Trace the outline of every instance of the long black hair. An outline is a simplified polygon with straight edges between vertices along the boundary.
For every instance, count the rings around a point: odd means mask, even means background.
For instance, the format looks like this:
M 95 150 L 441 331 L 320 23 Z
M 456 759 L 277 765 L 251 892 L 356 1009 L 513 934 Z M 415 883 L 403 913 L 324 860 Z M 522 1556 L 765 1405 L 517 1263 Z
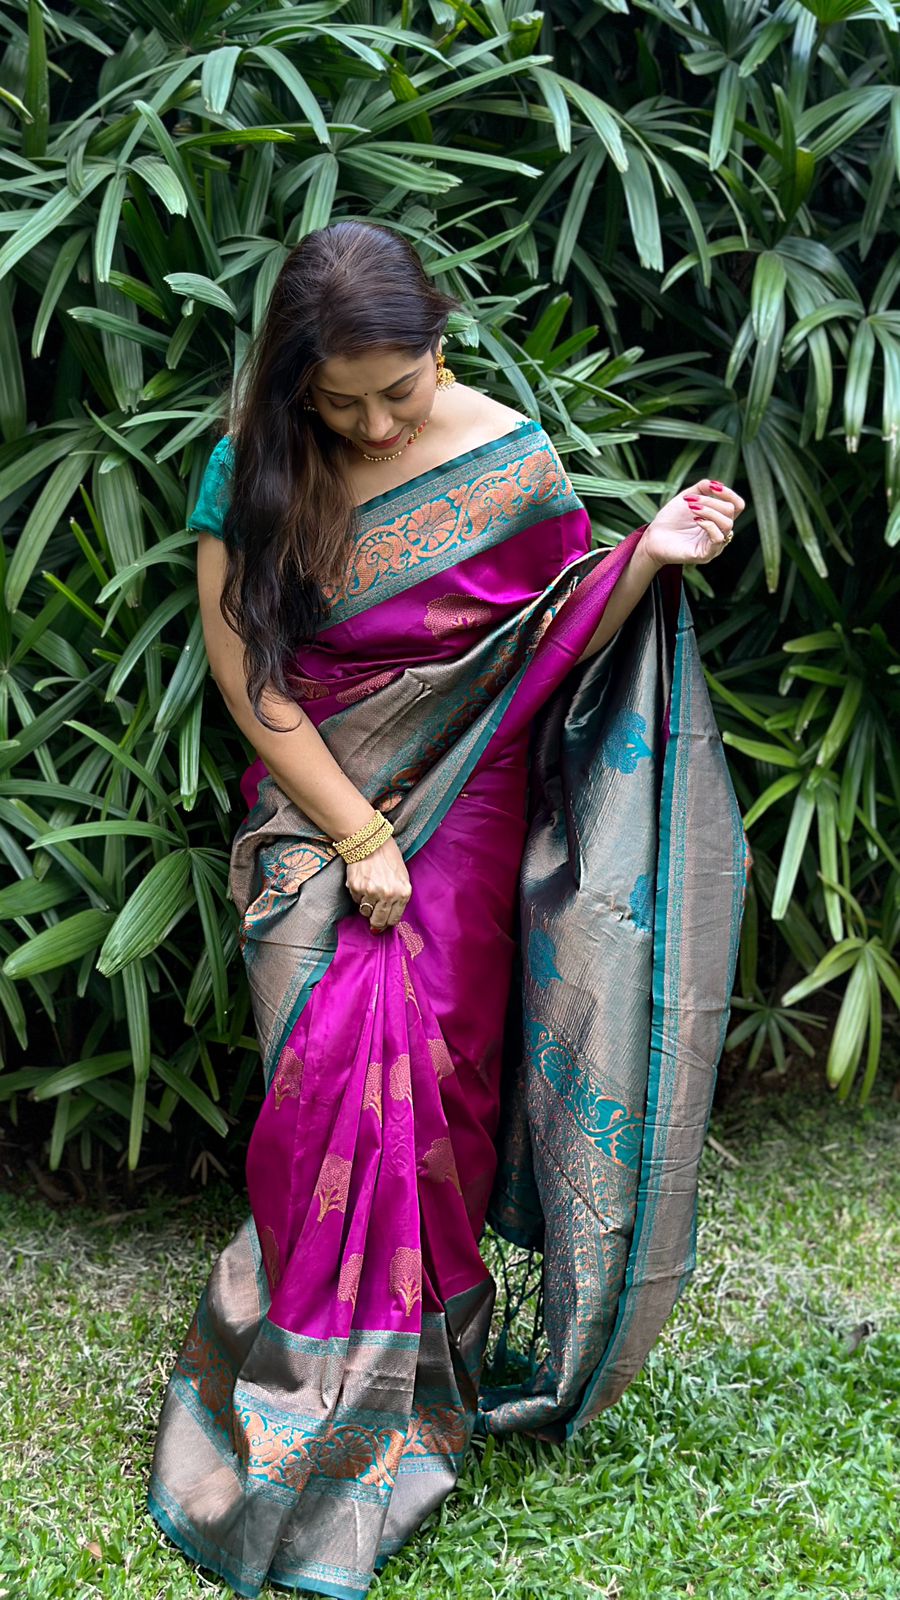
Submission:
M 342 439 L 302 404 L 321 362 L 377 349 L 397 348 L 418 357 L 437 349 L 449 315 L 459 303 L 437 289 L 425 273 L 418 255 L 403 237 L 380 225 L 345 220 L 310 233 L 290 252 L 277 279 L 264 320 L 250 350 L 230 422 L 233 468 L 230 506 L 222 527 L 228 562 L 221 600 L 222 614 L 243 640 L 247 691 L 258 720 L 273 728 L 260 706 L 266 687 L 290 698 L 285 669 L 291 652 L 311 641 L 328 611 L 322 585 L 343 575 L 355 523 L 353 501 L 339 465 L 344 447 Z

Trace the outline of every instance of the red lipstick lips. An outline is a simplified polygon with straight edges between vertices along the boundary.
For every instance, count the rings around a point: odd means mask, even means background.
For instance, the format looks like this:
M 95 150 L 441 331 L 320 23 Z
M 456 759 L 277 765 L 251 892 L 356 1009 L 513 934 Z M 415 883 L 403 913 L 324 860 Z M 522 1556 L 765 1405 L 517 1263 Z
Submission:
M 398 443 L 402 436 L 402 429 L 396 435 L 389 439 L 377 442 L 372 441 L 364 438 L 361 442 L 371 449 L 386 449 Z

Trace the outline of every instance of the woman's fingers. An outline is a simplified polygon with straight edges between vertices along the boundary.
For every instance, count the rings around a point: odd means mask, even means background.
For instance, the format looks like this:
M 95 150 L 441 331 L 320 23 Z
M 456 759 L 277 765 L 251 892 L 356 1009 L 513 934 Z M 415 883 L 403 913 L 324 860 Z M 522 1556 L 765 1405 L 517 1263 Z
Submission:
M 685 497 L 690 508 L 696 525 L 703 532 L 711 547 L 708 559 L 718 554 L 733 538 L 733 522 L 738 513 L 736 505 L 721 494 L 692 493 L 688 492 Z
M 385 901 L 378 901 L 372 914 L 369 920 L 369 926 L 372 931 L 378 933 L 383 932 L 387 925 L 387 908 L 389 903 Z
M 690 503 L 696 520 L 705 519 L 724 529 L 730 528 L 734 519 L 734 514 L 730 507 L 723 507 L 721 502 L 715 502 L 707 500 L 703 497 L 692 497 Z
M 389 898 L 377 902 L 370 920 L 370 927 L 377 932 L 384 932 L 389 926 L 394 926 L 401 920 L 406 902 L 395 899 Z
M 698 519 L 698 525 L 706 535 L 717 551 L 729 543 L 732 536 L 729 530 L 723 530 L 707 519 Z
M 735 516 L 740 514 L 745 508 L 746 502 L 738 493 L 729 487 L 720 483 L 716 480 L 702 479 L 685 491 L 688 495 L 711 497 L 722 500 Z

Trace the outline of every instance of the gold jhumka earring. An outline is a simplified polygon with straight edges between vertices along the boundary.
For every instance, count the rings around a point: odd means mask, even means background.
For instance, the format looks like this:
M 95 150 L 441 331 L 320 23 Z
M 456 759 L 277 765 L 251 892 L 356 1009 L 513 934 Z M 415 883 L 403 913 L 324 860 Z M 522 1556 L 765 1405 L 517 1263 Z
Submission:
M 436 359 L 437 374 L 436 379 L 436 388 L 441 390 L 450 388 L 456 381 L 456 375 L 446 364 L 443 348 L 438 351 Z

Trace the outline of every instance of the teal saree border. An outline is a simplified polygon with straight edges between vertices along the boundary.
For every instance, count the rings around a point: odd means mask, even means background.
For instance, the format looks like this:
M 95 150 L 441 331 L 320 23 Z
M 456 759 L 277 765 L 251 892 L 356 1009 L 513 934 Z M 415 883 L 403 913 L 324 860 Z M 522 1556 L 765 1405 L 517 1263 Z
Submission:
M 240 1574 L 223 1559 L 220 1546 L 193 1538 L 185 1531 L 163 1507 L 156 1492 L 151 1488 L 147 1491 L 146 1504 L 149 1512 L 168 1538 L 191 1560 L 200 1565 L 209 1567 L 209 1558 L 204 1552 L 204 1544 L 208 1553 L 215 1555 L 216 1569 L 236 1593 L 250 1597 L 255 1596 L 267 1575 L 260 1569 L 256 1569 L 258 1576 L 254 1582 L 253 1569 L 244 1568 Z
M 381 507 L 411 490 L 426 487 L 453 468 L 457 468 L 479 459 L 493 449 L 499 448 L 514 438 L 525 437 L 529 432 L 536 433 L 544 431 L 540 422 L 530 418 L 523 418 L 506 432 L 445 461 L 415 476 L 360 503 L 355 509 L 366 516 L 373 510 Z
M 584 508 L 555 455 L 553 444 L 541 425 L 528 419 L 503 435 L 454 458 L 361 505 L 344 589 L 332 599 L 328 615 L 317 630 L 317 637 L 479 554 L 492 550 L 532 526 Z M 473 531 L 468 503 L 453 503 L 448 497 L 459 494 L 461 469 L 477 460 L 488 463 L 486 471 L 505 472 L 510 466 L 527 474 L 528 463 L 543 451 L 547 468 L 538 494 L 534 482 L 521 485 L 508 504 L 493 507 L 482 526 Z M 444 547 L 428 550 L 429 535 L 419 542 L 416 527 L 406 542 L 406 564 L 379 566 L 385 541 L 403 545 L 402 523 L 429 505 L 438 507 L 438 541 L 448 534 Z M 353 591 L 354 574 L 367 568 L 366 541 L 371 541 L 371 560 L 377 569 L 365 590 Z M 457 520 L 451 534 L 443 520 L 444 514 Z M 391 509 L 387 522 L 378 516 L 386 507 Z M 427 493 L 437 484 L 442 486 L 437 494 Z M 446 496 L 446 507 L 441 511 L 441 499 Z M 477 477 L 466 489 L 477 486 Z
M 189 1559 L 220 1574 L 236 1593 L 249 1597 L 257 1595 L 261 1586 L 269 1579 L 287 1588 L 314 1592 L 333 1597 L 337 1600 L 364 1600 L 369 1588 L 352 1587 L 337 1580 L 318 1575 L 296 1574 L 291 1575 L 273 1566 L 266 1571 L 245 1566 L 240 1573 L 222 1558 L 221 1546 L 193 1537 L 185 1532 L 161 1504 L 157 1494 L 152 1489 L 147 1492 L 147 1508 L 166 1535 Z M 204 1548 L 216 1556 L 213 1568 L 204 1552 Z
M 681 731 L 684 654 L 682 627 L 685 603 L 682 595 L 677 625 L 670 704 L 670 738 L 663 764 L 660 810 L 660 849 L 657 864 L 654 915 L 652 990 L 651 1046 L 641 1159 L 642 1169 L 652 1154 L 647 1147 L 646 1128 L 658 1128 L 656 1116 L 662 1064 L 662 1052 L 657 1042 L 656 1019 L 664 1002 L 664 980 L 669 910 L 669 891 L 668 874 L 671 845 L 671 817 L 677 762 L 677 741 Z M 576 1415 L 565 1424 L 565 1437 L 570 1439 L 578 1429 L 580 1415 L 588 1413 L 592 1396 L 603 1380 L 613 1352 L 627 1331 L 635 1310 L 631 1291 L 635 1257 L 640 1250 L 648 1223 L 646 1190 L 638 1189 L 633 1232 L 615 1319 L 604 1356 L 584 1394 Z
M 666 1011 L 666 997 L 673 987 L 671 921 L 678 908 L 676 903 L 681 867 L 673 854 L 678 785 L 687 777 L 687 742 L 691 731 L 692 695 L 685 676 L 688 636 L 694 633 L 686 598 L 682 592 L 676 626 L 670 710 L 670 735 L 663 765 L 660 805 L 660 846 L 657 864 L 653 943 L 651 1045 L 644 1126 L 653 1130 L 649 1141 L 645 1138 L 641 1153 L 641 1168 L 651 1165 L 661 1137 L 665 1137 L 666 1119 L 660 1120 L 664 1059 L 660 1022 Z M 635 1274 L 652 1232 L 656 1203 L 649 1201 L 646 1187 L 642 1184 L 638 1191 L 633 1232 L 616 1317 L 603 1357 L 575 1414 L 565 1425 L 565 1436 L 570 1439 L 592 1415 L 591 1403 L 628 1333 L 638 1308 L 633 1289 Z M 679 1281 L 678 1295 L 693 1270 L 697 1224 L 697 1201 L 695 1197 L 689 1252 L 689 1264 Z M 737 849 L 737 840 L 742 831 L 735 801 L 733 823 L 735 858 L 744 854 Z M 739 921 L 737 929 L 733 925 L 728 955 L 736 958 Z M 665 1055 L 671 1058 L 675 1043 L 670 1020 Z M 676 977 L 680 966 L 680 952 L 675 949 Z M 720 1050 L 727 1023 L 727 1011 L 720 1036 Z

